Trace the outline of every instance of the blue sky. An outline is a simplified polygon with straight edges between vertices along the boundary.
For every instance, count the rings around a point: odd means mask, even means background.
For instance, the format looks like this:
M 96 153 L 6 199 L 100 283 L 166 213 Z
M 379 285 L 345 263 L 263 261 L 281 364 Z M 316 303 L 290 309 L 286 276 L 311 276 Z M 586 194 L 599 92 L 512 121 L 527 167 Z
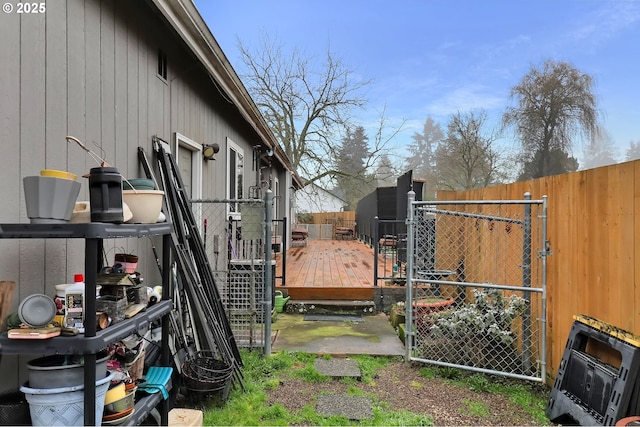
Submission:
M 407 120 L 403 131 L 392 143 L 400 148 L 410 143 L 412 133 L 421 131 L 426 118 L 431 116 L 445 131 L 450 113 L 485 109 L 490 122 L 497 123 L 510 101 L 509 92 L 534 65 L 539 65 L 546 59 L 569 62 L 595 79 L 595 91 L 604 126 L 617 146 L 617 156 L 621 161 L 630 141 L 640 142 L 640 0 L 195 0 L 195 4 L 231 63 L 240 75 L 244 71 L 237 44 L 238 39 L 251 50 L 260 46 L 263 33 L 271 34 L 287 47 L 302 49 L 307 55 L 321 58 L 328 47 L 357 75 L 373 80 L 366 94 L 370 106 L 359 115 L 365 128 L 376 120 L 383 108 L 391 125 Z M 582 150 L 577 146 L 572 154 L 580 156 Z M 501 143 L 508 144 L 512 135 L 507 135 Z

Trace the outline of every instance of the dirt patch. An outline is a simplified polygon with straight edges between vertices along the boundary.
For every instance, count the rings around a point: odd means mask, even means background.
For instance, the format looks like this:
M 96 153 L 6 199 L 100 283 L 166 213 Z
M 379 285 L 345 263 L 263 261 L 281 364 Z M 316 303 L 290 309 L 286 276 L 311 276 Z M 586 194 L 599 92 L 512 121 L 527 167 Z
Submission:
M 280 404 L 290 411 L 297 411 L 308 405 L 315 405 L 319 394 L 346 394 L 349 388 L 355 386 L 368 396 L 372 397 L 374 402 L 388 404 L 389 408 L 396 411 L 404 410 L 418 414 L 427 414 L 433 418 L 434 425 L 448 426 L 465 425 L 541 425 L 530 415 L 517 405 L 509 401 L 508 397 L 482 392 L 475 392 L 466 387 L 454 384 L 442 379 L 427 379 L 419 374 L 419 367 L 401 362 L 394 362 L 379 371 L 371 383 L 359 382 L 347 384 L 338 380 L 316 383 L 310 383 L 297 379 L 286 379 L 281 381 L 277 388 L 267 391 L 270 404 Z M 474 410 L 474 406 L 487 409 L 482 411 Z

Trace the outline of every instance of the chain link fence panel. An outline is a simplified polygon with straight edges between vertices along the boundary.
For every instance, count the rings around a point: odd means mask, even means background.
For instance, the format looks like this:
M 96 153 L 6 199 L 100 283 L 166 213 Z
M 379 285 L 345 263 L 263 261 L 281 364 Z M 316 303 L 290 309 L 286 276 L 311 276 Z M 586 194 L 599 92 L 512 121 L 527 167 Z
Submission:
M 270 315 L 265 309 L 267 295 L 265 291 L 265 254 L 264 250 L 265 228 L 265 202 L 259 199 L 248 200 L 192 200 L 193 211 L 199 214 L 201 219 L 200 230 L 202 234 L 206 255 L 211 266 L 219 293 L 238 346 L 248 348 L 264 348 L 267 339 L 266 334 L 268 330 L 266 323 L 271 321 Z
M 410 285 L 407 326 L 410 332 L 407 347 L 411 359 L 447 366 L 464 368 L 483 372 L 542 381 L 545 373 L 546 275 L 546 200 L 538 201 L 517 201 L 475 202 L 415 202 L 411 204 L 412 216 L 408 222 L 409 254 L 407 261 L 408 281 Z

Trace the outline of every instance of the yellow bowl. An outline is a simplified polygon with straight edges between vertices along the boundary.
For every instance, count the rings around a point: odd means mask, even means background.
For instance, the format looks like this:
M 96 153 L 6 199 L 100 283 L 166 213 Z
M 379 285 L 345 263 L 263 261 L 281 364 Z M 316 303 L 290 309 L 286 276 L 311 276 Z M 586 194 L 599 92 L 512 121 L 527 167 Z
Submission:
M 125 383 L 121 382 L 116 385 L 108 389 L 105 396 L 104 405 L 108 405 L 125 397 L 126 396 Z
M 54 170 L 50 170 L 46 169 L 40 171 L 40 175 L 42 176 L 59 178 L 73 180 L 74 182 L 77 178 L 77 175 L 66 171 Z

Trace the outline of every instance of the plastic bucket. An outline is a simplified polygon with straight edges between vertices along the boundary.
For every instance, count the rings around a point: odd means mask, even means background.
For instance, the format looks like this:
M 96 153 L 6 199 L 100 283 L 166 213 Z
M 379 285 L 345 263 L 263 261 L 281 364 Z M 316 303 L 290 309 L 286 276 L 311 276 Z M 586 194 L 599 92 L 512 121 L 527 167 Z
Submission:
M 29 404 L 30 413 L 33 426 L 75 426 L 84 425 L 84 385 L 49 389 L 38 389 L 29 387 L 28 383 L 19 389 L 24 393 Z M 95 425 L 100 427 L 102 420 L 105 395 L 110 383 L 113 374 L 109 371 L 106 377 L 96 382 L 95 415 Z
M 29 386 L 35 389 L 49 389 L 82 385 L 84 380 L 84 363 L 81 361 L 68 360 L 66 355 L 50 355 L 27 362 Z M 96 378 L 103 378 L 107 373 L 107 362 L 109 358 L 109 353 L 98 353 L 96 363 Z

